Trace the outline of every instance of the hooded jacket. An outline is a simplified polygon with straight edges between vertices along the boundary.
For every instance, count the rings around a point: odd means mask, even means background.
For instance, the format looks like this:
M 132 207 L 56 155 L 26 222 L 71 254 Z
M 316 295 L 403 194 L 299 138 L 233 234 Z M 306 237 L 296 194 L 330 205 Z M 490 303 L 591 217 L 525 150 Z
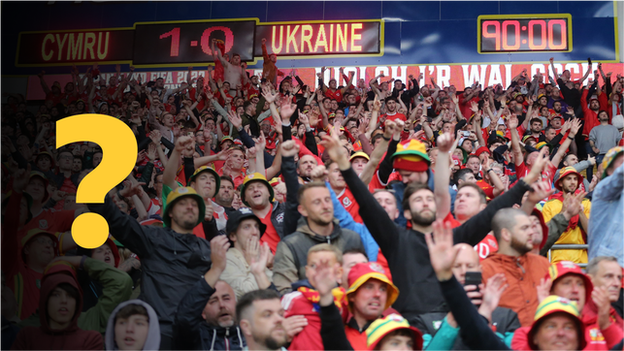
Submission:
M 202 276 L 185 295 L 181 301 L 178 307 L 175 318 L 174 330 L 177 349 L 184 350 L 242 350 L 247 344 L 240 327 L 237 325 L 227 328 L 208 325 L 202 317 L 202 312 L 209 300 L 216 290 L 208 284 Z
M 101 295 L 95 304 L 87 310 L 83 310 L 78 319 L 77 323 L 80 328 L 86 330 L 94 330 L 104 334 L 110 314 L 115 308 L 120 303 L 127 300 L 131 294 L 132 281 L 128 274 L 105 263 L 88 257 L 84 262 L 84 273 L 88 276 L 91 281 L 98 283 L 102 287 L 102 291 Z M 52 264 L 47 270 L 46 275 L 63 272 L 77 277 L 79 273 L 60 261 Z M 19 326 L 40 326 L 38 312 L 33 314 L 28 318 L 18 323 Z M 84 290 L 83 292 L 83 305 L 84 303 Z
M 129 300 L 118 305 L 111 314 L 106 328 L 105 347 L 106 350 L 118 350 L 115 340 L 115 320 L 118 312 L 127 305 L 134 304 L 143 306 L 147 311 L 149 318 L 149 326 L 147 338 L 143 347 L 143 350 L 158 350 L 160 346 L 160 331 L 157 314 L 150 305 L 140 300 Z
M 142 226 L 133 218 L 122 213 L 113 203 L 109 196 L 106 196 L 104 204 L 89 204 L 90 210 L 103 216 L 109 224 L 111 234 L 122 244 L 141 258 L 141 293 L 138 297 L 152 306 L 158 315 L 161 333 L 161 347 L 165 349 L 172 349 L 173 327 L 174 314 L 181 298 L 210 267 L 210 246 L 209 242 L 194 235 L 177 233 L 170 228 L 159 228 L 151 226 Z
M 77 324 L 82 308 L 82 292 L 74 274 L 68 274 L 64 272 L 59 272 L 46 275 L 42 282 L 39 306 L 41 327 L 26 327 L 19 332 L 12 348 L 16 350 L 24 350 L 28 349 L 37 350 L 43 350 L 47 349 L 56 350 L 103 350 L 103 342 L 101 334 L 95 331 L 86 331 L 79 328 Z M 75 301 L 76 305 L 74 315 L 70 322 L 69 326 L 61 330 L 52 330 L 49 324 L 47 308 L 49 298 L 54 289 L 62 283 L 67 283 L 78 290 L 78 295 Z
M 531 326 L 534 320 L 534 316 L 539 303 L 538 300 L 536 287 L 540 284 L 540 280 L 548 273 L 548 269 L 550 265 L 549 261 L 544 257 L 528 253 L 519 257 L 517 257 L 495 253 L 490 256 L 482 262 L 482 280 L 486 281 L 495 274 L 500 273 L 504 274 L 509 285 L 501 297 L 499 306 L 511 309 L 517 313 L 522 326 Z
M 80 284 L 83 291 L 83 312 L 86 311 L 97 304 L 99 298 L 103 293 L 103 288 L 100 283 L 89 278 L 87 274 L 78 273 L 78 281 Z M 115 243 L 109 238 L 104 242 L 110 246 L 114 261 L 114 267 L 118 268 L 120 260 L 120 257 L 118 249 Z M 77 250 L 78 255 L 92 257 L 94 249 L 86 249 L 79 246 Z
M 305 217 L 299 219 L 297 231 L 286 237 L 278 244 L 276 252 L 273 273 L 273 281 L 278 290 L 282 295 L 292 291 L 292 283 L 305 278 L 305 268 L 307 261 L 308 250 L 313 246 L 318 244 L 327 243 L 336 246 L 342 253 L 343 251 L 357 248 L 362 250 L 364 249 L 360 238 L 358 234 L 350 230 L 341 228 L 337 219 L 333 219 L 333 232 L 328 236 L 324 236 L 317 234 L 311 230 Z

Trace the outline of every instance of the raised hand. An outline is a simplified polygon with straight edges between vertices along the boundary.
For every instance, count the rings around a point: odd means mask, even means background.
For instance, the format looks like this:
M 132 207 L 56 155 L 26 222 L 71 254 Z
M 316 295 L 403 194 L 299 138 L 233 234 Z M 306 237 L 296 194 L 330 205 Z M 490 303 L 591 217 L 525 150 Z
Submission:
M 311 172 L 310 177 L 315 181 L 324 181 L 326 176 L 328 175 L 328 171 L 324 165 L 317 165 Z
M 298 117 L 300 122 L 308 127 L 310 126 L 309 119 L 307 115 L 307 114 L 302 113 L 299 109 Z
M 550 295 L 550 291 L 552 286 L 552 282 L 550 278 L 541 278 L 540 283 L 540 284 L 536 286 L 538 301 L 540 303 Z
M 289 123 L 290 119 L 291 115 L 292 116 L 296 109 L 296 105 L 289 102 L 286 102 L 286 103 L 282 105 L 280 111 L 280 115 L 282 119 L 282 123 Z
M 260 274 L 265 271 L 266 268 L 269 261 L 270 249 L 267 242 L 260 245 L 256 243 L 255 246 L 257 247 L 255 256 L 252 256 L 250 263 L 250 269 L 253 273 Z
M 265 99 L 267 102 L 272 103 L 274 102 L 278 95 L 278 93 L 277 92 L 273 93 L 269 87 L 265 85 L 265 86 L 262 87 L 262 95 Z
M 528 199 L 531 203 L 537 203 L 553 194 L 555 191 L 555 189 L 551 189 L 549 182 L 543 181 L 538 181 L 531 185 L 533 192 L 529 192 Z
M 563 213 L 565 218 L 568 220 L 577 215 L 583 210 L 582 201 L 587 194 L 586 192 L 580 192 L 576 194 L 564 194 L 564 200 L 562 204 L 562 208 L 561 213 Z
M 250 236 L 244 244 L 244 255 L 247 262 L 251 265 L 253 261 L 258 261 L 258 258 L 260 249 L 259 238 L 256 236 Z
M 237 130 L 241 128 L 242 126 L 242 118 L 236 113 L 230 110 L 229 112 L 228 110 L 228 119 Z
M 260 135 L 258 138 L 254 138 L 255 145 L 256 151 L 257 153 L 261 153 L 265 150 L 266 146 L 266 139 L 263 132 L 264 131 L 260 131 Z
M 333 301 L 333 296 L 331 292 L 337 285 L 338 280 L 340 276 L 339 272 L 340 264 L 336 262 L 334 265 L 330 265 L 328 260 L 322 260 L 318 265 L 311 270 L 311 280 L 314 281 L 314 285 L 318 292 L 321 298 L 320 304 L 323 306 L 329 306 Z
M 539 179 L 541 174 L 545 168 L 550 162 L 546 156 L 547 148 L 542 148 L 540 151 L 538 156 L 528 175 L 524 179 L 527 184 L 531 184 L 535 181 Z
M 451 133 L 445 133 L 443 134 L 437 138 L 437 145 L 440 152 L 444 152 L 448 153 L 451 149 L 454 143 L 454 139 Z
M 211 253 L 212 268 L 216 268 L 221 270 L 225 269 L 227 263 L 226 254 L 230 246 L 229 238 L 225 235 L 218 235 L 210 241 Z
M 429 251 L 431 263 L 434 270 L 439 281 L 448 281 L 453 275 L 452 268 L 460 248 L 453 245 L 453 234 L 451 226 L 449 223 L 444 223 L 440 218 L 432 224 L 433 228 L 433 233 L 426 233 L 425 238 Z
M 282 143 L 282 157 L 293 157 L 299 153 L 299 149 L 300 149 L 299 145 L 293 140 L 289 140 Z
M 298 334 L 304 329 L 304 327 L 308 325 L 308 322 L 306 317 L 302 315 L 294 315 L 284 319 L 283 326 L 286 332 L 289 342 Z
M 349 162 L 347 155 L 347 151 L 341 145 L 338 136 L 331 135 L 324 135 L 321 144 L 325 149 L 328 153 L 331 159 L 339 164 L 340 169 L 344 170 L 348 168 Z
M 576 135 L 580 129 L 581 125 L 581 120 L 577 118 L 576 118 L 572 120 L 572 124 L 570 130 L 570 136 L 572 137 L 576 136 Z
M 180 152 L 181 152 L 192 146 L 193 140 L 190 136 L 180 136 L 176 141 L 175 145 L 175 149 Z
M 498 305 L 501 296 L 503 292 L 508 286 L 508 284 L 505 284 L 506 280 L 504 273 L 498 273 L 488 279 L 484 289 L 482 290 L 483 296 L 482 306 L 486 307 L 492 312 Z
M 611 308 L 611 304 L 609 298 L 608 289 L 605 285 L 601 287 L 594 287 L 594 288 L 591 294 L 591 298 L 597 307 L 598 323 L 600 329 L 604 330 L 610 326 L 612 322 L 611 322 L 609 314 Z

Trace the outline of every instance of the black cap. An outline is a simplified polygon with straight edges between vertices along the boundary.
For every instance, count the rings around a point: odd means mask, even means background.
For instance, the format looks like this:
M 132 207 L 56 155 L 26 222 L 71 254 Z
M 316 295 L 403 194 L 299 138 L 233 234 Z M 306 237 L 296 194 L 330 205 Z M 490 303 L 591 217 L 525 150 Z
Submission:
M 260 230 L 260 236 L 263 235 L 267 227 L 252 211 L 250 208 L 243 207 L 238 210 L 230 214 L 227 221 L 226 228 L 226 232 L 228 235 L 235 232 L 240 224 L 243 220 L 251 218 L 257 220 L 259 224 Z

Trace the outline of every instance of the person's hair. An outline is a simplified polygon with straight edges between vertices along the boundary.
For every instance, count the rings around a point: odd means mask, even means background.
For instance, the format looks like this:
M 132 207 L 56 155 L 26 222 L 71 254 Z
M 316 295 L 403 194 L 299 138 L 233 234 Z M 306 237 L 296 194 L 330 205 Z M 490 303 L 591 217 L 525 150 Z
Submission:
M 62 283 L 56 286 L 56 288 L 58 288 L 64 291 L 70 296 L 75 299 L 78 300 L 80 296 L 80 294 L 79 290 L 75 287 L 68 283 Z M 78 308 L 78 306 L 75 307 Z M 49 300 L 49 295 L 48 298 Z
M 221 175 L 223 176 L 220 176 L 220 183 L 222 184 L 224 180 L 230 182 L 234 188 L 234 183 L 233 179 L 229 176 L 225 175 Z
M 383 138 L 383 133 L 377 133 L 379 134 L 375 134 L 371 139 L 371 145 L 374 145 L 377 141 L 379 139 Z
M 330 252 L 334 253 L 337 262 L 341 264 L 343 263 L 343 253 L 336 246 L 326 243 L 321 243 L 323 244 L 318 244 L 311 247 L 308 251 L 307 257 L 309 258 L 311 254 L 319 252 Z
M 511 230 L 516 224 L 516 217 L 522 215 L 527 216 L 524 212 L 519 209 L 509 208 L 502 208 L 496 213 L 492 219 L 491 228 L 497 241 L 500 242 L 501 234 L 503 229 Z
M 384 336 L 376 346 L 373 350 L 380 350 L 384 339 L 394 336 L 401 336 L 408 337 L 413 340 L 414 339 L 414 335 L 412 331 L 408 329 L 404 328 L 400 328 L 402 329 L 396 329 Z
M 238 301 L 236 307 L 236 316 L 238 321 L 241 321 L 243 318 L 243 314 L 252 306 L 255 301 L 267 300 L 271 300 L 275 299 L 280 300 L 280 296 L 278 292 L 274 290 L 270 289 L 265 289 L 261 290 L 254 290 L 243 295 Z
M 385 101 L 386 105 L 389 101 L 393 101 L 397 103 L 398 103 L 398 99 L 397 98 L 393 96 L 390 96 L 386 98 Z
M 368 261 L 369 259 L 369 258 L 364 249 L 360 248 L 350 248 L 342 252 L 342 256 L 344 256 L 348 254 L 361 254 L 365 256 Z
M 466 163 L 468 163 L 468 161 L 472 158 L 477 158 L 479 161 L 480 162 L 479 156 L 472 154 L 468 156 L 466 160 Z M 465 140 L 470 140 L 468 139 L 467 139 Z
M 470 174 L 473 174 L 473 172 L 471 169 L 467 168 L 464 168 L 457 171 L 454 176 L 454 180 L 456 184 L 458 183 L 460 179 L 465 181 L 465 177 Z
M 184 123 L 184 127 L 185 129 L 189 129 L 193 130 L 196 129 L 196 126 L 194 122 L 189 120 Z
M 463 183 L 462 185 L 458 187 L 458 191 L 462 189 L 462 188 L 469 187 L 475 189 L 477 192 L 480 198 L 480 203 L 485 204 L 487 204 L 487 197 L 483 190 L 477 184 L 473 183 Z
M 555 128 L 550 125 L 548 126 L 544 129 L 544 133 L 548 132 L 550 130 L 555 130 Z
M 243 109 L 246 111 L 248 107 L 252 105 L 253 103 L 250 101 L 245 101 L 243 104 Z
M 299 187 L 298 193 L 297 195 L 298 203 L 302 205 L 303 196 L 306 190 L 313 188 L 326 188 L 325 183 L 321 182 L 315 182 L 317 181 L 313 182 L 310 182 L 303 185 Z
M 324 162 L 324 166 L 325 166 L 328 171 L 331 165 L 332 164 L 336 162 L 334 161 L 330 158 L 328 159 Z
M 409 200 L 411 196 L 412 195 L 417 192 L 423 190 L 427 190 L 431 192 L 433 192 L 428 186 L 427 184 L 417 183 L 409 183 L 405 189 L 404 194 L 402 201 L 402 204 L 403 210 L 409 210 L 410 208 Z
M 132 316 L 135 315 L 141 315 L 147 317 L 149 323 L 149 315 L 146 308 L 144 306 L 137 304 L 128 304 L 119 310 L 115 316 L 115 321 L 116 323 L 118 319 L 127 319 Z
M 617 258 L 612 256 L 599 256 L 595 257 L 587 264 L 586 269 L 586 273 L 592 275 L 596 274 L 597 273 L 600 262 L 605 261 L 615 262 L 618 263 Z

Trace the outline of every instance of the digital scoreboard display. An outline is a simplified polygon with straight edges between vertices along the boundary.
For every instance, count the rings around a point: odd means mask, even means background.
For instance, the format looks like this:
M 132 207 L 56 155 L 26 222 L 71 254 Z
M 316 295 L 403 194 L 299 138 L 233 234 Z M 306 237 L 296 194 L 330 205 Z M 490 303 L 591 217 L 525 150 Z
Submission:
M 266 37 L 268 52 L 293 58 L 325 55 L 340 56 L 380 56 L 383 51 L 383 20 L 342 21 L 326 21 L 258 23 L 257 18 L 249 19 L 155 22 L 135 23 L 133 28 L 120 28 L 85 30 L 26 32 L 20 33 L 15 66 L 40 66 L 86 64 L 104 64 L 125 63 L 137 66 L 183 66 L 214 63 L 212 48 L 213 38 L 222 41 L 227 55 L 239 54 L 242 61 L 249 62 L 262 55 L 262 39 Z
M 551 15 L 484 15 L 478 17 L 478 53 L 517 53 L 528 52 L 572 52 L 572 45 L 571 14 L 553 14 Z
M 253 50 L 254 36 L 256 21 L 225 21 L 221 22 L 169 23 L 161 24 L 156 23 L 136 24 L 134 34 L 135 38 L 132 61 L 135 65 L 185 63 L 191 64 L 213 62 L 212 39 L 217 39 L 223 41 L 225 46 L 225 53 L 233 54 L 237 52 L 241 57 L 241 61 L 252 61 L 254 56 Z
M 356 21 L 354 22 L 304 22 L 282 23 L 262 24 L 257 27 L 255 52 L 258 57 L 262 54 L 261 41 L 264 37 L 267 41 L 267 50 L 280 56 L 321 55 L 364 54 L 380 54 L 381 21 Z

